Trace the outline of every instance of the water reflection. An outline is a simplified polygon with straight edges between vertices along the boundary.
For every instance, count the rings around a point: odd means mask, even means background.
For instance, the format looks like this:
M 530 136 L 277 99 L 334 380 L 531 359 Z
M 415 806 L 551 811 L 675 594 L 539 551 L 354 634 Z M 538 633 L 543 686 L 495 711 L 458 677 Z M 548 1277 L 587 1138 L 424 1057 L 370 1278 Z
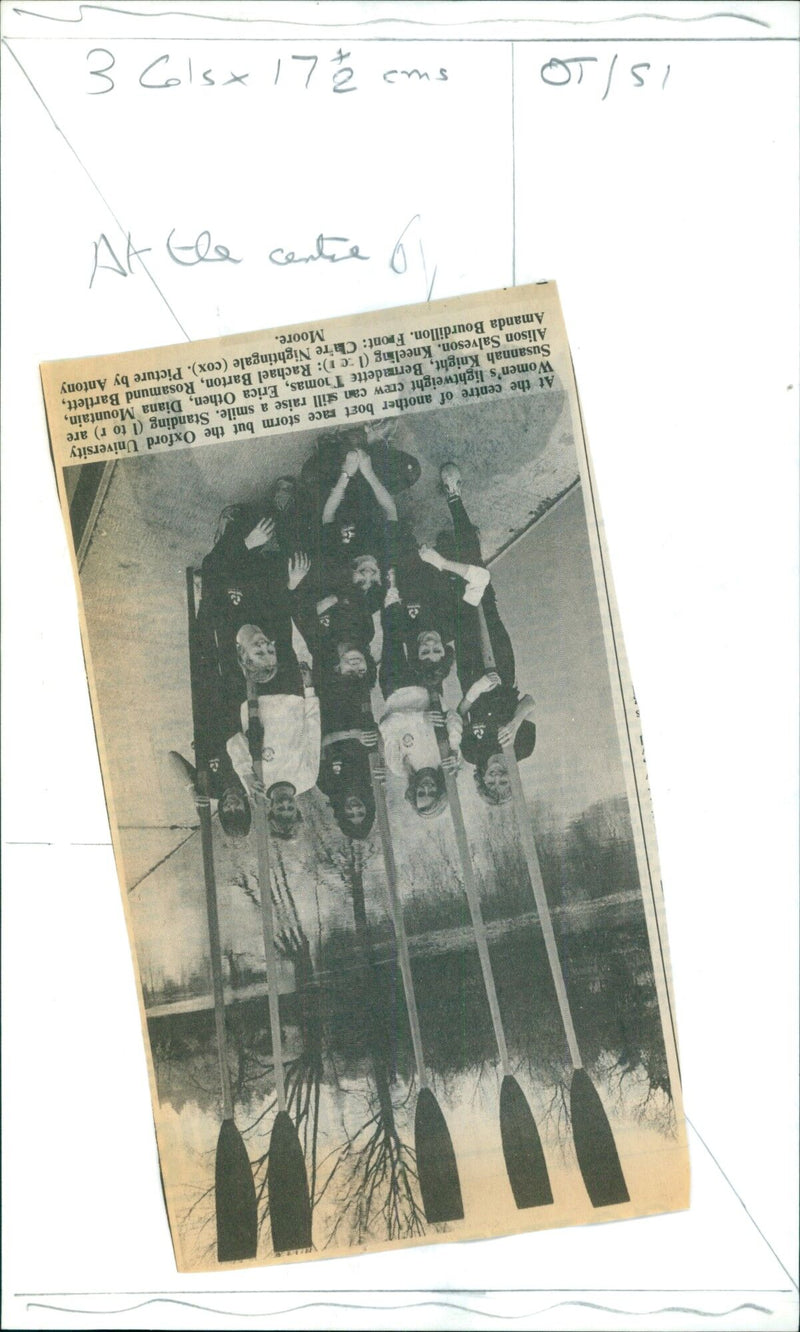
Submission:
M 413 1152 L 413 1111 L 417 1090 L 407 1013 L 388 923 L 370 878 L 375 849 L 340 838 L 327 840 L 328 867 L 344 888 L 337 910 L 313 948 L 298 911 L 281 932 L 281 955 L 294 974 L 293 992 L 281 995 L 288 1104 L 304 1149 L 312 1203 L 316 1249 L 402 1239 L 426 1234 Z M 664 1133 L 674 1131 L 669 1084 L 645 924 L 639 903 L 627 902 L 579 931 L 562 932 L 559 942 L 569 996 L 584 1058 L 612 1117 Z M 454 894 L 440 903 L 447 925 L 431 932 L 431 903 L 410 902 L 406 912 L 427 1073 L 449 1123 L 454 1120 L 456 1156 L 476 1133 L 496 1134 L 499 1076 L 496 1047 L 475 946 Z M 571 1162 L 568 1088 L 571 1066 L 542 938 L 531 916 L 499 915 L 487 903 L 491 955 L 513 1071 L 529 1098 L 549 1157 Z M 195 1158 L 197 1175 L 184 1220 L 199 1249 L 208 1241 L 208 1214 L 213 1211 L 213 1153 L 218 1111 L 213 1014 L 207 1010 L 151 1018 L 149 1022 L 159 1099 L 179 1116 L 185 1141 L 206 1143 Z M 270 1253 L 266 1181 L 269 1137 L 276 1105 L 266 996 L 259 995 L 228 1006 L 229 1051 L 236 1110 L 256 1176 L 263 1257 Z M 287 871 L 277 863 L 275 896 L 286 903 Z M 245 879 L 237 888 L 245 900 L 252 898 L 252 885 Z M 252 899 L 253 929 L 258 930 L 257 902 Z

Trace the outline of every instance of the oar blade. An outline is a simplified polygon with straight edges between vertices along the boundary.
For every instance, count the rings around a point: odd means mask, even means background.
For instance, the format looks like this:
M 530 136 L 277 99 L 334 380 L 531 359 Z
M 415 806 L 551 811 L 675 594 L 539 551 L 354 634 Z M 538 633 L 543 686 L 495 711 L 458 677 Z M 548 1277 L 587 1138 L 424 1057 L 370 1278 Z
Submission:
M 552 1204 L 553 1198 L 547 1167 L 539 1134 L 528 1103 L 516 1079 L 510 1074 L 503 1077 L 500 1095 L 500 1121 L 502 1145 L 509 1180 L 517 1208 L 522 1209 Z
M 585 1069 L 579 1068 L 574 1071 L 571 1088 L 571 1112 L 573 1136 L 580 1170 L 593 1207 L 609 1206 L 629 1201 L 629 1195 L 611 1128 L 600 1098 Z
M 311 1212 L 305 1163 L 296 1128 L 289 1114 L 281 1110 L 275 1118 L 270 1141 L 268 1169 L 268 1193 L 273 1247 L 276 1254 L 310 1248 L 312 1231 Z
M 256 1193 L 252 1170 L 244 1143 L 232 1119 L 223 1119 L 217 1143 L 215 1177 L 215 1191 L 217 1238 L 217 1255 L 220 1262 L 236 1261 L 255 1257 L 257 1248 L 257 1214 Z
M 445 1119 L 437 1100 L 429 1088 L 423 1087 L 418 1094 L 415 1117 L 415 1145 L 418 1177 L 425 1215 L 428 1223 L 447 1222 L 463 1219 L 464 1213 L 460 1184 L 454 1149 Z

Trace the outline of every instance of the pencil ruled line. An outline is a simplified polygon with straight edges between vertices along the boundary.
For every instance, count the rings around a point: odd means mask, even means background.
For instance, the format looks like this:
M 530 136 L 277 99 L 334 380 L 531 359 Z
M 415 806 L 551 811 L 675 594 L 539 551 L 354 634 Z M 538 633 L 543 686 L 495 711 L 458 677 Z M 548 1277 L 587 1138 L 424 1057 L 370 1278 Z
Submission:
M 122 224 L 86 165 L 54 116 L 39 90 L 18 57 L 7 39 L 3 39 L 3 44 L 13 59 L 56 130 L 75 159 L 122 233 L 127 234 L 127 230 Z M 140 257 L 141 266 L 186 340 L 191 340 L 165 294 L 161 289 L 145 263 Z
M 510 42 L 511 64 L 511 139 L 512 161 L 512 286 L 516 286 L 516 156 L 515 133 L 515 77 L 514 54 L 514 43 Z
M 792 1284 L 795 1291 L 799 1290 L 797 1283 L 762 1230 L 749 1210 L 746 1204 L 722 1166 L 692 1121 L 685 1115 L 686 1120 L 699 1140 L 740 1204 L 748 1218 Z
M 733 1295 L 737 1294 L 760 1295 L 792 1294 L 792 1288 L 684 1288 L 629 1288 L 614 1287 L 568 1288 L 554 1288 L 505 1287 L 491 1290 L 492 1294 L 518 1295 L 593 1294 L 666 1294 L 670 1295 L 713 1294 Z M 32 1300 L 63 1298 L 160 1297 L 176 1298 L 183 1295 L 206 1297 L 270 1295 L 284 1297 L 308 1294 L 306 1291 L 291 1289 L 250 1289 L 244 1292 L 240 1289 L 223 1289 L 215 1288 L 172 1291 L 118 1291 L 14 1292 L 14 1298 Z M 444 1292 L 437 1288 L 425 1288 L 417 1292 L 402 1288 L 386 1288 L 382 1293 L 386 1296 L 417 1294 L 435 1296 L 445 1293 L 451 1297 L 486 1297 L 490 1292 L 485 1288 L 449 1288 Z M 370 1289 L 359 1288 L 319 1288 L 314 1294 L 341 1298 L 345 1296 L 361 1296 L 372 1293 Z

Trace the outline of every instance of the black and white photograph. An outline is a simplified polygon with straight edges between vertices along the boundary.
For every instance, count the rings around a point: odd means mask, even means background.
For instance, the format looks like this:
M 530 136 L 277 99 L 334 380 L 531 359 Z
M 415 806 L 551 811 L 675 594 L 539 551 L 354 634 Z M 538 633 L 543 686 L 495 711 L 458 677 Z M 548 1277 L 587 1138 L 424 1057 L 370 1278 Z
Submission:
M 195 1270 L 630 1217 L 686 1206 L 688 1175 L 668 972 L 650 815 L 579 416 L 553 287 L 518 291 L 508 316 L 502 292 L 480 298 L 478 318 L 465 301 L 431 327 L 432 306 L 393 313 L 430 324 L 418 332 L 378 334 L 378 317 L 351 320 L 349 339 L 313 349 L 328 385 L 305 379 L 301 334 L 296 361 L 278 361 L 281 394 L 293 393 L 300 429 L 260 431 L 248 403 L 273 354 L 190 353 L 187 369 L 116 373 L 55 368 L 72 415 L 109 423 L 62 473 L 63 503 L 75 553 L 101 758 L 142 1005 L 165 1198 L 179 1268 Z M 308 429 L 310 407 L 328 401 L 324 424 Z M 370 372 L 369 397 L 343 387 Z

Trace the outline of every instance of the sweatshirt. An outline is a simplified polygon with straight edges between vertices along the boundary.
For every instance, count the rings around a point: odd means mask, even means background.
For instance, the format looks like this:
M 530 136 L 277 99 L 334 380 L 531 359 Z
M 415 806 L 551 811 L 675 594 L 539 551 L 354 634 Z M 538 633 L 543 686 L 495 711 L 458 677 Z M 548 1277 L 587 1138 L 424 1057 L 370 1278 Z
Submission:
M 407 775 L 408 768 L 416 772 L 424 768 L 438 768 L 442 764 L 434 728 L 424 719 L 423 713 L 431 708 L 427 689 L 419 686 L 406 686 L 395 691 L 390 697 L 379 725 L 384 744 L 386 768 L 396 775 Z M 462 730 L 461 718 L 451 710 L 445 715 L 450 748 L 457 753 L 459 748 Z
M 264 735 L 262 748 L 263 780 L 267 789 L 279 782 L 291 783 L 299 795 L 315 786 L 319 770 L 321 734 L 319 700 L 312 690 L 306 690 L 303 697 L 292 694 L 265 694 L 259 696 L 259 713 Z M 248 726 L 248 705 L 244 703 L 241 709 L 242 729 L 228 740 L 227 749 L 235 769 L 248 790 L 252 789 L 253 769 L 247 736 Z

